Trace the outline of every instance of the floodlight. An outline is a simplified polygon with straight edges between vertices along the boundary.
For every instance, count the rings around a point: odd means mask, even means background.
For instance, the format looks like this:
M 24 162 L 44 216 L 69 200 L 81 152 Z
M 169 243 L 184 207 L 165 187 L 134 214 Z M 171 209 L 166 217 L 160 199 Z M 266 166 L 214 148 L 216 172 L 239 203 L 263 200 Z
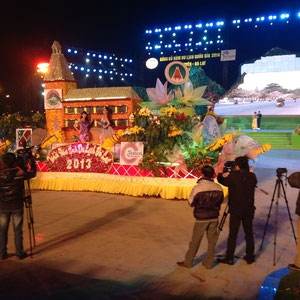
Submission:
M 158 60 L 156 58 L 152 57 L 153 58 L 149 58 L 146 62 L 146 67 L 149 69 L 155 69 L 158 65 Z M 126 74 L 125 76 L 127 76 Z

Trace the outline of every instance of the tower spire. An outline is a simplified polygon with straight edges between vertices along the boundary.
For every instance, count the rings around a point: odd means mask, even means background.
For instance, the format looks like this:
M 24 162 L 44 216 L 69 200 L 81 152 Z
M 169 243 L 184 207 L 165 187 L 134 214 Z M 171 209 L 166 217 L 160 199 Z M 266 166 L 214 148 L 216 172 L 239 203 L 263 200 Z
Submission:
M 75 79 L 73 75 L 68 67 L 68 64 L 62 52 L 62 48 L 59 42 L 55 40 L 52 46 L 52 52 L 49 65 L 49 69 L 47 73 L 45 74 L 44 81 L 55 81 L 59 80 L 70 81 L 75 81 Z

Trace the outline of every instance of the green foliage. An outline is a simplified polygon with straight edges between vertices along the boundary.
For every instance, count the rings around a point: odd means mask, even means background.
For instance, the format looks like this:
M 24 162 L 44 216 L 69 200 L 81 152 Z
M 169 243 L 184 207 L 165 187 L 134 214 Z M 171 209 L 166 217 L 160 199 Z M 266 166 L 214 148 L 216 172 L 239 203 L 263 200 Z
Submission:
M 205 164 L 215 164 L 218 160 L 218 152 L 209 152 L 205 151 L 204 146 L 203 139 L 195 141 L 192 131 L 195 125 L 199 124 L 200 121 L 198 116 L 187 116 L 183 113 L 179 113 L 174 107 L 169 108 L 162 116 L 154 116 L 150 110 L 144 107 L 139 111 L 131 115 L 129 118 L 132 123 L 132 127 L 125 130 L 124 137 L 129 141 L 139 141 L 143 142 L 145 146 L 143 159 L 139 165 L 139 169 L 152 171 L 155 176 L 159 176 L 161 174 L 160 170 L 163 170 L 166 175 L 166 169 L 160 162 L 169 162 L 166 156 L 166 152 L 173 152 L 175 145 L 178 145 L 184 155 L 185 161 L 188 167 L 199 173 L 201 168 Z
M 159 177 L 161 173 L 158 171 L 161 169 L 167 177 L 168 176 L 166 170 L 165 166 L 163 166 L 160 162 L 165 159 L 162 155 L 155 151 L 148 150 L 145 154 L 144 153 L 143 159 L 139 164 L 139 169 L 153 172 L 153 173 L 155 177 Z
M 135 89 L 134 90 L 143 101 L 150 101 L 150 100 L 146 91 L 146 88 L 142 87 L 135 86 L 131 88 Z
M 198 175 L 202 174 L 201 173 L 201 168 L 205 165 L 213 165 L 217 163 L 219 158 L 219 153 L 215 151 L 209 152 L 207 152 L 203 146 L 197 146 L 195 147 L 187 147 L 185 154 L 185 160 L 187 167 L 193 169 L 193 174 Z
M 37 113 L 33 114 L 33 116 L 25 116 L 17 112 L 12 114 L 6 113 L 5 113 L 1 115 L 0 124 L 0 138 L 4 140 L 8 140 L 14 143 L 16 139 L 16 129 L 19 128 L 25 128 L 27 127 L 35 129 L 36 128 L 43 128 L 45 125 L 45 117 L 43 114 Z

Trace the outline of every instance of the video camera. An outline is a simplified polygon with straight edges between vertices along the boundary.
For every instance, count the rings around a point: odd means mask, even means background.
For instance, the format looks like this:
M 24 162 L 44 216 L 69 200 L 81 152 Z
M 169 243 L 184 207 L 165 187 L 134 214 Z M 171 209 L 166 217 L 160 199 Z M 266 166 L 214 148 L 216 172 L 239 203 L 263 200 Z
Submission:
M 228 173 L 235 171 L 236 163 L 235 161 L 229 161 L 225 162 L 223 169 L 223 173 L 225 173 L 230 172 Z
M 24 147 L 18 150 L 17 151 L 17 166 L 24 170 L 28 169 L 28 166 L 30 170 L 31 168 L 31 166 L 34 161 L 34 157 L 35 158 L 32 152 L 32 149 L 36 147 L 32 146 L 30 147 L 26 147 L 26 142 L 23 142 L 22 146 Z
M 281 174 L 287 173 L 287 169 L 285 168 L 278 168 L 277 170 L 276 168 L 277 177 L 281 177 L 283 175 Z

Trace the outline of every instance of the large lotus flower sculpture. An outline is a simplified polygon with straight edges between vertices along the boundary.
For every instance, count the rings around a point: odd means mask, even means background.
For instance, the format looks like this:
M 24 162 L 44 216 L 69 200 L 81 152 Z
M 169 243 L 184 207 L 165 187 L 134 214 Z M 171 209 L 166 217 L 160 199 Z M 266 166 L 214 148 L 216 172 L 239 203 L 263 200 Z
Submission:
M 211 105 L 213 104 L 209 101 L 203 98 L 202 97 L 206 88 L 206 86 L 202 86 L 195 89 L 194 89 L 192 84 L 190 80 L 189 80 L 184 84 L 183 88 L 183 92 L 180 88 L 177 89 L 176 94 L 176 100 L 172 101 L 170 104 L 175 105 L 173 104 L 178 104 L 191 106 L 200 105 Z
M 153 107 L 158 106 L 167 106 L 169 102 L 173 100 L 175 98 L 171 90 L 168 94 L 167 89 L 167 82 L 163 85 L 161 81 L 157 78 L 156 84 L 155 88 L 147 88 L 146 91 L 151 102 L 145 102 L 140 104 L 141 106 L 145 106 L 153 108 Z

